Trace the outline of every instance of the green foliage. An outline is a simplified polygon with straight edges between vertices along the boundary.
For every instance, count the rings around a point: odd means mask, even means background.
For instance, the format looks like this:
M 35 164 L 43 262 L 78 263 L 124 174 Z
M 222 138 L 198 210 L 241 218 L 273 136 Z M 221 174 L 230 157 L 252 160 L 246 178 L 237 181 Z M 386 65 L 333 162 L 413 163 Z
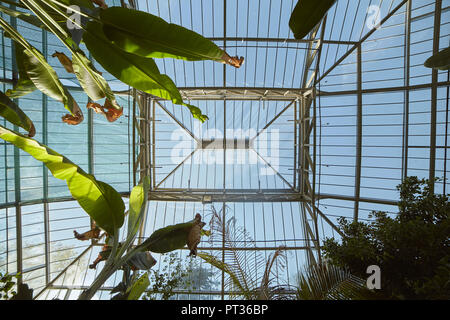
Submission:
M 102 30 L 102 24 L 91 20 L 86 27 L 87 32 L 84 33 L 83 40 L 93 57 L 110 73 L 118 79 L 127 84 L 137 89 L 173 102 L 180 105 L 186 105 L 190 110 L 194 117 L 203 122 L 207 119 L 198 108 L 193 106 L 184 104 L 182 97 L 172 80 L 168 76 L 161 74 L 154 60 L 125 52 L 119 48 L 107 39 Z
M 100 18 L 103 24 L 103 31 L 107 38 L 123 51 L 144 57 L 151 58 L 173 58 L 191 61 L 206 60 L 222 61 L 224 51 L 211 41 L 197 33 L 175 24 L 168 23 L 161 18 L 145 12 L 126 8 L 116 7 L 112 7 L 100 12 Z
M 350 300 L 373 299 L 377 296 L 366 287 L 366 281 L 353 275 L 346 270 L 336 266 L 328 264 L 320 264 L 318 265 L 313 265 L 299 273 L 298 280 L 298 284 L 296 298 L 300 300 Z
M 131 191 L 129 200 L 128 223 L 128 228 L 127 237 L 133 237 L 133 240 L 136 234 L 142 223 L 142 220 L 148 209 L 148 195 L 150 187 L 150 180 L 147 176 L 143 180 L 143 182 L 134 187 Z
M 219 282 L 215 281 L 213 271 L 204 268 L 192 257 L 179 258 L 177 253 L 168 253 L 161 262 L 162 267 L 158 270 L 154 269 L 150 270 L 150 278 L 151 284 L 142 298 L 145 300 L 169 300 L 175 296 L 175 290 L 182 290 L 187 293 L 178 293 L 178 299 L 189 299 L 189 293 L 193 290 L 211 290 L 217 286 Z
M 211 265 L 227 274 L 225 281 L 225 289 L 230 292 L 230 297 L 236 297 L 243 298 L 247 300 L 258 300 L 283 299 L 286 297 L 282 293 L 287 286 L 273 284 L 273 276 L 272 267 L 277 271 L 283 270 L 284 266 L 283 259 L 285 259 L 282 246 L 266 259 L 262 256 L 261 252 L 255 251 L 255 257 L 250 259 L 244 250 L 239 250 L 235 248 L 235 243 L 240 243 L 247 248 L 255 248 L 255 241 L 250 237 L 245 229 L 241 227 L 236 227 L 236 221 L 234 217 L 225 220 L 222 214 L 222 210 L 218 212 L 214 207 L 211 207 L 212 217 L 210 222 L 211 232 L 211 241 L 224 241 L 224 245 L 228 250 L 223 251 L 224 256 L 210 254 L 203 252 L 198 253 L 198 256 Z M 256 277 L 258 272 L 262 272 L 264 276 L 260 279 Z
M 28 153 L 36 159 L 44 163 L 53 175 L 59 179 L 65 180 L 72 195 L 78 202 L 83 209 L 89 214 L 99 227 L 103 229 L 110 234 L 115 234 L 115 231 L 123 225 L 125 207 L 122 199 L 119 193 L 106 183 L 96 180 L 93 175 L 88 174 L 70 160 L 49 148 L 32 139 L 0 126 L 0 138 L 13 144 L 17 147 Z
M 167 254 L 162 261 L 162 268 L 159 270 L 150 270 L 150 279 L 151 285 L 147 288 L 147 292 L 143 295 L 143 300 L 168 300 L 175 295 L 174 290 L 183 287 L 187 289 L 190 287 L 190 283 L 187 279 L 190 270 L 185 266 L 185 262 L 178 258 L 176 253 Z
M 14 285 L 17 283 L 13 280 L 19 278 L 19 275 L 14 275 L 14 276 L 7 273 L 3 275 L 0 271 L 0 300 L 8 300 L 14 297 L 17 293 L 18 292 L 14 291 Z
M 303 39 L 321 20 L 327 12 L 337 0 L 323 0 L 319 1 L 315 0 L 299 0 L 296 5 L 291 15 L 289 22 L 289 26 L 294 35 L 295 39 Z
M 334 239 L 327 239 L 324 243 L 323 249 L 325 257 L 329 259 L 331 263 L 348 269 L 354 275 L 363 278 L 367 278 L 366 270 L 369 265 L 378 265 L 381 270 L 381 288 L 380 292 L 386 299 L 450 299 L 450 270 L 449 266 L 450 250 L 450 205 L 448 195 L 433 194 L 431 186 L 431 181 L 414 177 L 409 177 L 397 188 L 400 192 L 399 213 L 395 218 L 390 217 L 384 212 L 372 212 L 375 220 L 369 223 L 357 222 L 349 222 L 344 219 L 339 219 L 340 229 L 344 235 L 340 242 Z

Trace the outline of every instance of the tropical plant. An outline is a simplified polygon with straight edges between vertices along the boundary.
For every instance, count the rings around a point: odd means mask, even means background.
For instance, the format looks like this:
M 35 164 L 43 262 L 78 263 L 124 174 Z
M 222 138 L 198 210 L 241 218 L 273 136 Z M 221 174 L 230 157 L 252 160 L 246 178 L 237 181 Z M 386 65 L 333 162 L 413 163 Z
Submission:
M 22 0 L 18 2 L 7 0 L 10 8 L 0 5 L 0 12 L 53 33 L 71 53 L 71 59 L 61 52 L 55 52 L 52 57 L 57 57 L 68 73 L 74 73 L 86 94 L 94 101 L 105 98 L 104 106 L 89 102 L 87 107 L 94 107 L 94 111 L 104 114 L 109 121 L 115 121 L 122 113 L 122 109 L 117 103 L 113 92 L 100 72 L 96 69 L 86 53 L 81 50 L 79 44 L 82 40 L 92 56 L 109 72 L 118 79 L 134 88 L 180 105 L 188 107 L 194 117 L 203 122 L 208 118 L 202 114 L 199 108 L 185 103 L 172 80 L 160 72 L 153 58 L 173 58 L 191 61 L 204 60 L 212 60 L 228 64 L 238 68 L 243 62 L 243 58 L 231 57 L 211 41 L 194 32 L 177 25 L 170 24 L 158 17 L 144 12 L 123 7 L 109 7 L 103 2 L 84 0 Z M 16 63 L 18 67 L 19 79 L 12 90 L 7 90 L 6 95 L 12 98 L 20 97 L 37 89 L 52 98 L 62 102 L 69 113 L 61 119 L 68 124 L 76 125 L 83 121 L 83 113 L 68 91 L 60 81 L 56 73 L 46 60 L 42 53 L 34 47 L 15 29 L 0 17 L 0 26 L 14 42 Z M 0 114 L 12 122 L 17 119 L 5 111 Z M 95 7 L 93 2 L 100 6 Z
M 139 270 L 148 270 L 157 262 L 150 253 L 165 253 L 180 249 L 186 246 L 195 254 L 197 245 L 200 240 L 201 231 L 205 223 L 201 222 L 201 217 L 198 213 L 192 221 L 169 226 L 156 230 L 152 235 L 139 245 L 133 246 L 136 235 L 141 225 L 148 208 L 149 179 L 145 179 L 142 183 L 134 187 L 131 192 L 129 201 L 128 226 L 127 238 L 123 243 L 119 243 L 118 238 L 119 231 L 117 228 L 115 233 L 107 236 L 106 243 L 95 262 L 89 267 L 94 268 L 101 261 L 105 261 L 105 265 L 90 287 L 81 294 L 79 298 L 80 300 L 90 299 L 105 281 L 115 272 L 120 269 L 124 270 L 124 280 L 118 287 L 123 290 L 118 292 L 122 294 L 126 294 L 136 287 L 135 281 L 129 280 L 130 269 L 134 271 Z M 137 291 L 140 294 L 130 295 L 127 299 L 139 297 L 146 288 L 142 289 L 143 285 L 139 285 Z M 141 282 L 147 282 L 148 273 L 144 278 L 140 278 Z
M 182 261 L 175 253 L 171 253 L 166 255 L 162 261 L 162 269 L 158 270 L 150 270 L 151 276 L 150 274 L 151 283 L 143 297 L 143 300 L 168 300 L 175 295 L 174 290 L 180 288 L 190 289 L 190 283 L 187 279 L 188 274 L 190 273 L 188 261 Z
M 0 300 L 8 300 L 14 297 L 17 293 L 14 289 L 14 286 L 16 283 L 14 279 L 18 279 L 21 275 L 12 275 L 7 273 L 3 274 L 0 271 Z
M 129 202 L 127 238 L 124 243 L 119 243 L 119 232 L 124 222 L 125 216 L 125 206 L 119 193 L 109 185 L 97 180 L 68 159 L 35 140 L 0 126 L 0 138 L 13 144 L 45 164 L 50 171 L 55 177 L 66 181 L 70 192 L 80 205 L 91 217 L 96 222 L 95 230 L 80 235 L 75 231 L 75 236 L 81 240 L 86 240 L 99 235 L 99 229 L 104 230 L 107 235 L 106 243 L 99 256 L 91 267 L 95 267 L 100 261 L 106 260 L 105 266 L 100 273 L 98 277 L 87 291 L 81 295 L 81 299 L 89 299 L 108 278 L 112 273 L 130 262 L 132 268 L 141 269 L 149 269 L 155 264 L 150 252 L 164 253 L 182 248 L 187 244 L 192 254 L 196 254 L 196 248 L 200 238 L 202 229 L 205 223 L 201 222 L 201 217 L 198 213 L 193 221 L 170 226 L 157 230 L 147 239 L 141 245 L 131 248 L 148 207 L 149 179 L 144 179 L 142 183 L 132 189 Z
M 340 220 L 340 229 L 343 235 L 340 241 L 333 238 L 325 241 L 323 245 L 323 251 L 326 258 L 333 264 L 347 269 L 354 275 L 362 278 L 367 277 L 366 270 L 369 265 L 378 265 L 381 272 L 381 288 L 378 293 L 387 299 L 450 299 L 450 204 L 448 195 L 435 194 L 433 186 L 436 180 L 420 179 L 416 177 L 407 177 L 397 188 L 400 192 L 399 211 L 394 217 L 390 217 L 386 212 L 374 211 L 371 216 L 375 218 L 372 222 L 349 222 L 344 219 Z
M 298 286 L 296 289 L 296 298 L 299 300 L 359 300 L 374 299 L 377 295 L 367 288 L 365 280 L 351 274 L 349 271 L 328 263 L 314 264 L 306 268 L 298 274 Z
M 119 193 L 106 183 L 97 180 L 91 175 L 86 173 L 78 166 L 65 157 L 35 140 L 8 129 L 0 125 L 0 138 L 11 143 L 17 147 L 28 153 L 37 160 L 42 161 L 55 177 L 66 181 L 70 192 L 80 205 L 92 218 L 96 222 L 98 226 L 112 235 L 115 235 L 115 231 L 122 226 L 124 219 L 124 214 L 125 206 Z
M 282 285 L 275 285 L 274 280 L 276 273 L 273 269 L 275 264 L 275 271 L 281 271 L 284 267 L 285 257 L 283 253 L 283 246 L 271 254 L 266 261 L 259 252 L 255 250 L 255 257 L 250 259 L 246 255 L 244 250 L 240 250 L 234 245 L 241 242 L 245 248 L 254 248 L 254 242 L 244 228 L 236 227 L 236 221 L 234 217 L 227 219 L 222 214 L 222 210 L 218 211 L 212 205 L 211 209 L 212 215 L 210 222 L 210 228 L 211 232 L 210 241 L 218 241 L 223 242 L 224 251 L 219 253 L 224 257 L 203 252 L 197 254 L 208 263 L 217 268 L 228 275 L 228 278 L 224 284 L 226 290 L 230 292 L 230 297 L 242 297 L 247 300 L 257 300 L 282 299 L 286 297 L 284 294 L 288 286 Z M 258 279 L 257 275 L 258 271 L 263 273 L 262 279 Z

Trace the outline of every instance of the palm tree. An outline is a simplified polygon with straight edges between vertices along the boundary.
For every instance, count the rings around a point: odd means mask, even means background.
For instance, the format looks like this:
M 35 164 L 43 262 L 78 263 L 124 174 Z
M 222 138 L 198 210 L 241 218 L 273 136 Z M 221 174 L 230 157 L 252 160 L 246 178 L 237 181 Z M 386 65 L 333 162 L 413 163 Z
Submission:
M 211 234 L 210 241 L 219 241 L 223 243 L 223 260 L 220 255 L 214 255 L 202 252 L 197 255 L 229 276 L 225 280 L 225 289 L 230 292 L 230 297 L 242 297 L 248 300 L 259 300 L 285 299 L 287 290 L 289 289 L 287 285 L 275 285 L 274 281 L 276 277 L 276 273 L 283 269 L 286 257 L 283 253 L 283 247 L 280 247 L 265 260 L 259 251 L 255 250 L 255 257 L 250 259 L 246 257 L 245 250 L 240 250 L 236 249 L 235 244 L 240 243 L 244 248 L 255 248 L 253 240 L 244 228 L 236 226 L 236 219 L 233 217 L 226 221 L 221 209 L 218 213 L 218 211 L 213 207 L 211 208 L 212 216 L 210 222 Z M 258 271 L 264 269 L 263 276 L 260 281 L 257 277 Z

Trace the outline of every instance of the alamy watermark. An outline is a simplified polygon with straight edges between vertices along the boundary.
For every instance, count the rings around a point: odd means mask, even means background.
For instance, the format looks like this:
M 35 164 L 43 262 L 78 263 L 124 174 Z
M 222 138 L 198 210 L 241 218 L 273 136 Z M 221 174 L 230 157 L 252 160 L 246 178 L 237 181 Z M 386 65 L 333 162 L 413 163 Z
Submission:
M 80 7 L 76 5 L 72 5 L 67 8 L 67 12 L 70 16 L 69 15 L 69 19 L 67 19 L 66 25 L 69 30 L 80 29 L 81 29 L 81 15 L 78 13 L 81 12 Z
M 370 289 L 381 289 L 381 271 L 379 266 L 377 265 L 371 265 L 367 267 L 366 272 L 368 274 L 372 274 L 367 278 L 366 285 L 369 290 Z
M 381 27 L 381 23 L 380 25 L 381 19 L 381 10 L 379 6 L 375 5 L 372 5 L 368 7 L 367 14 L 366 25 L 369 30 L 382 28 Z

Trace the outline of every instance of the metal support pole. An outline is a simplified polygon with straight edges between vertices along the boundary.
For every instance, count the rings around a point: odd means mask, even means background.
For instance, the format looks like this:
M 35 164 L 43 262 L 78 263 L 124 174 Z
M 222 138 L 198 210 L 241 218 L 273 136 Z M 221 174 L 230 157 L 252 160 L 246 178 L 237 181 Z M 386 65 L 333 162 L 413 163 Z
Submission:
M 410 92 L 408 89 L 404 91 L 403 131 L 402 152 L 402 181 L 407 177 L 408 171 L 409 131 L 409 102 Z M 404 75 L 404 85 L 409 88 L 410 84 L 410 58 L 411 26 L 411 13 L 412 1 L 410 0 L 407 2 L 407 6 L 405 14 L 405 43 L 404 52 L 405 56 Z
M 430 140 L 429 173 L 429 178 L 431 182 L 435 177 L 436 150 L 436 126 L 437 104 L 437 88 L 436 84 L 438 80 L 438 70 L 433 68 L 432 71 L 432 77 L 431 100 L 431 109 L 430 132 Z M 441 19 L 441 12 L 442 0 L 436 0 L 435 5 L 434 25 L 433 42 L 433 54 L 436 54 L 439 50 L 440 25 Z M 432 193 L 434 190 L 434 181 L 430 186 Z
M 362 147 L 362 92 L 361 94 L 362 86 L 362 61 L 361 44 L 357 48 L 357 88 L 358 92 L 357 97 L 356 124 L 356 154 L 355 177 L 355 184 L 354 195 L 355 199 L 354 204 L 354 214 L 353 221 L 356 222 L 358 221 L 359 206 L 360 188 L 361 177 Z

